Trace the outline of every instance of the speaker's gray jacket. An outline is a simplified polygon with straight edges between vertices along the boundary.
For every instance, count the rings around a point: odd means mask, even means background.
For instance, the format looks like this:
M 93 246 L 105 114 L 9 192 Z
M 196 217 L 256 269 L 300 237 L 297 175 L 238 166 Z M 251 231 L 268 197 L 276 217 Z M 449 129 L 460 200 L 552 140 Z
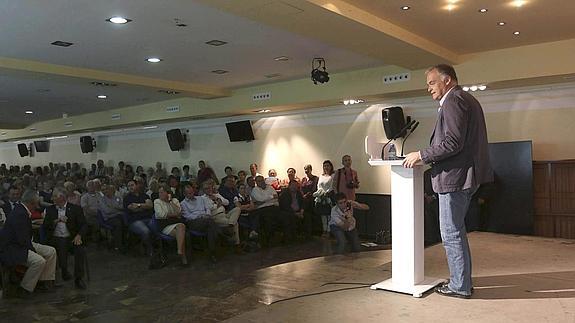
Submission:
M 445 193 L 458 191 L 471 188 L 476 188 L 481 184 L 493 181 L 493 174 L 489 159 L 487 135 L 485 120 L 482 108 L 478 101 L 470 94 L 462 90 L 461 86 L 456 86 L 448 93 L 438 114 L 437 120 L 430 141 L 430 147 L 420 150 L 422 160 L 427 164 L 431 164 L 432 187 L 436 193 Z

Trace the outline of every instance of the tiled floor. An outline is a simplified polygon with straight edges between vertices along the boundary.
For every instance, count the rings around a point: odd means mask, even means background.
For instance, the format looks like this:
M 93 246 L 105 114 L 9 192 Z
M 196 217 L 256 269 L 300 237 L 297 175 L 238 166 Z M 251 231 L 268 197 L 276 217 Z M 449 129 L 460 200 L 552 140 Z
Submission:
M 223 320 L 262 306 L 261 300 L 278 299 L 318 286 L 327 279 L 338 279 L 344 276 L 344 272 L 331 274 L 313 266 L 314 261 L 291 267 L 274 265 L 331 254 L 332 241 L 316 237 L 310 241 L 276 246 L 240 255 L 223 251 L 217 264 L 212 264 L 202 252 L 195 252 L 189 268 L 178 268 L 178 256 L 171 254 L 169 266 L 158 270 L 148 270 L 148 258 L 130 254 L 122 255 L 94 246 L 88 246 L 91 280 L 86 291 L 74 290 L 72 281 L 63 283 L 53 294 L 35 293 L 30 300 L 7 299 L 0 301 L 0 322 L 59 321 L 110 322 L 176 322 L 180 321 L 199 322 L 214 322 Z M 71 256 L 70 270 L 74 260 Z
M 219 263 L 212 266 L 204 256 L 196 256 L 190 268 L 181 269 L 174 266 L 178 259 L 173 258 L 174 264 L 154 272 L 147 269 L 147 259 L 133 256 L 121 256 L 93 248 L 89 252 L 92 278 L 87 291 L 75 291 L 69 282 L 52 294 L 39 294 L 28 300 L 0 300 L 0 322 L 54 321 L 113 322 L 213 322 L 227 320 L 235 322 L 484 322 L 575 322 L 575 241 L 483 233 L 470 233 L 470 239 L 473 255 L 475 292 L 471 300 L 453 299 L 430 293 L 421 298 L 388 292 L 370 290 L 367 285 L 391 277 L 391 250 L 366 251 L 358 254 L 341 256 L 321 256 L 330 254 L 333 241 L 317 238 L 308 242 L 276 247 L 244 255 L 224 254 Z M 447 278 L 447 267 L 442 245 L 435 245 L 425 250 L 426 275 Z

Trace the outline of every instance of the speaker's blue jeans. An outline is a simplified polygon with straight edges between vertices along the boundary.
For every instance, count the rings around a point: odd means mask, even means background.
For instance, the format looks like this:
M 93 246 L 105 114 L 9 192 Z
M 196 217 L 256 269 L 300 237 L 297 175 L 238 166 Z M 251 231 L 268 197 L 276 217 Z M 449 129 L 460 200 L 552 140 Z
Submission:
M 466 295 L 470 295 L 472 284 L 471 280 L 472 270 L 472 264 L 470 251 L 465 224 L 465 217 L 468 210 L 471 199 L 476 189 L 468 189 L 466 190 L 439 194 L 440 231 L 447 258 L 450 276 L 449 288 L 453 291 Z

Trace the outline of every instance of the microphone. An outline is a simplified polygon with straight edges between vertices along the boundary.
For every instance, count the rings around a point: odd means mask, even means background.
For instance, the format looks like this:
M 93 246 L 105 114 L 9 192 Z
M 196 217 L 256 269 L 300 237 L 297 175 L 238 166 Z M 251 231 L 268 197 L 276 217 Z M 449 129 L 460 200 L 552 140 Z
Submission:
M 408 123 L 393 136 L 383 145 L 381 154 L 381 158 L 383 161 L 384 157 L 384 154 L 385 148 L 392 140 L 396 139 L 405 131 L 409 129 L 416 123 L 416 120 L 412 120 Z
M 410 131 L 406 136 L 403 141 L 401 152 L 401 156 L 405 157 L 404 156 L 404 150 L 405 142 L 409 136 L 413 133 L 419 124 L 419 122 L 416 122 L 410 130 Z

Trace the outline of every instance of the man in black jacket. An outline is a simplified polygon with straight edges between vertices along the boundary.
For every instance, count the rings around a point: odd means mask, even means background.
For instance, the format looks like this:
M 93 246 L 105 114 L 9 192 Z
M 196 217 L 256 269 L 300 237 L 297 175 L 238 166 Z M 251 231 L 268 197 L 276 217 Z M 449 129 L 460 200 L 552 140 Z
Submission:
M 4 227 L 0 233 L 0 261 L 5 266 L 11 267 L 19 265 L 25 265 L 27 269 L 21 282 L 19 292 L 20 296 L 26 296 L 35 290 L 36 286 L 39 281 L 42 283 L 39 288 L 43 290 L 47 290 L 51 288 L 55 279 L 56 255 L 56 251 L 52 247 L 32 242 L 32 225 L 30 217 L 30 211 L 38 207 L 39 199 L 38 195 L 35 191 L 27 190 L 22 197 L 21 203 L 15 204 L 14 208 L 10 215 L 7 219 Z
M 21 193 L 21 189 L 15 186 L 11 186 L 9 189 L 7 198 L 3 200 L 2 201 L 2 208 L 6 217 L 8 217 L 17 204 L 19 203 L 21 195 L 22 191 Z
M 67 202 L 64 192 L 58 188 L 53 191 L 53 198 L 54 204 L 46 209 L 46 215 L 44 220 L 44 224 L 49 244 L 53 245 L 57 250 L 59 264 L 62 271 L 62 279 L 69 280 L 71 277 L 67 269 L 67 261 L 68 253 L 70 248 L 74 248 L 74 268 L 75 286 L 79 289 L 86 289 L 86 285 L 83 280 L 86 258 L 83 238 L 85 237 L 87 230 L 87 224 L 81 207 Z

